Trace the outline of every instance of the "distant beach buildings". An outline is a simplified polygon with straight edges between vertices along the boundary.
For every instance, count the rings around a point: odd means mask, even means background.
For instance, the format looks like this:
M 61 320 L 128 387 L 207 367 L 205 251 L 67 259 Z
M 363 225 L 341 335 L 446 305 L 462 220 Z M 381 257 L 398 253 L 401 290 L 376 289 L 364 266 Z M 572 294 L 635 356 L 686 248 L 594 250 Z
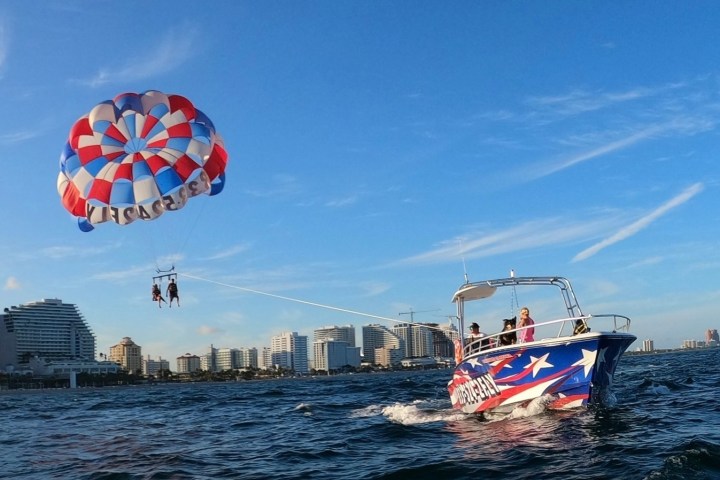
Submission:
M 314 329 L 312 345 L 308 345 L 308 337 L 294 332 L 285 332 L 270 339 L 270 347 L 256 348 L 209 347 L 207 352 L 199 356 L 189 353 L 176 358 L 176 373 L 192 373 L 202 370 L 213 372 L 244 369 L 263 368 L 285 369 L 301 375 L 308 374 L 312 370 L 330 372 L 359 368 L 362 364 L 385 367 L 398 366 L 404 358 L 404 365 L 418 366 L 427 364 L 414 359 L 450 358 L 453 354 L 453 340 L 460 335 L 452 325 L 404 323 L 391 328 L 375 324 L 363 326 L 363 348 L 356 343 L 356 328 L 352 325 L 332 325 Z M 154 359 L 149 355 L 143 356 L 142 349 L 129 335 L 109 348 L 108 354 L 100 353 L 101 362 L 96 360 L 96 337 L 76 305 L 64 303 L 59 299 L 46 299 L 41 301 L 5 308 L 0 327 L 0 370 L 6 372 L 21 370 L 34 372 L 80 372 L 105 373 L 123 371 L 155 377 L 171 368 L 169 361 L 161 358 Z
M 340 371 L 348 367 L 357 368 L 361 366 L 361 349 L 355 345 L 355 329 L 354 325 L 338 326 L 333 325 L 314 330 L 313 353 L 314 362 L 313 369 L 327 372 Z
M 109 352 L 109 360 L 120 365 L 126 370 L 133 373 L 142 371 L 142 350 L 140 346 L 134 343 L 130 337 L 124 337 L 119 343 L 110 347 Z
M 43 300 L 5 308 L 0 318 L 0 370 L 6 373 L 34 373 L 44 375 L 73 372 L 78 373 L 113 373 L 119 370 L 118 366 L 109 362 L 95 362 L 96 342 L 94 334 L 76 305 L 65 303 L 60 299 L 43 299 Z
M 273 367 L 291 370 L 298 374 L 304 375 L 309 373 L 308 350 L 308 337 L 294 332 L 286 332 L 271 338 L 271 360 Z
M 95 358 L 95 336 L 76 305 L 63 303 L 61 299 L 45 299 L 43 300 L 6 308 L 1 316 L 2 320 L 2 328 L 0 328 L 0 364 L 12 364 L 27 363 L 30 357 L 38 356 L 50 361 L 74 359 L 91 360 Z
M 177 373 L 182 374 L 187 374 L 197 372 L 201 370 L 201 359 L 196 355 L 188 353 L 176 358 L 177 369 Z
M 156 377 L 160 377 L 163 372 L 170 372 L 170 366 L 169 361 L 161 358 L 156 359 L 152 359 L 150 355 L 147 355 L 147 357 L 143 359 L 142 366 L 142 371 L 143 375 Z
M 226 370 L 235 370 L 249 368 L 258 368 L 258 353 L 256 348 L 215 348 L 212 344 L 207 353 L 198 359 L 198 362 L 196 370 L 193 357 L 188 354 L 182 357 L 177 357 L 178 373 L 190 373 L 199 370 L 204 370 L 212 372 L 220 372 Z M 185 365 L 189 361 L 193 361 L 192 365 Z
M 362 348 L 357 343 L 355 325 L 325 326 L 314 330 L 312 345 L 307 336 L 295 332 L 285 332 L 270 338 L 270 347 L 254 348 L 216 347 L 212 344 L 204 354 L 198 355 L 187 353 L 176 358 L 176 373 L 191 374 L 201 371 L 217 372 L 248 369 L 277 369 L 304 375 L 312 371 L 332 373 L 367 367 L 423 367 L 437 362 L 452 361 L 454 350 L 453 341 L 461 336 L 453 324 L 421 323 L 402 323 L 390 328 L 375 323 L 362 326 Z M 116 373 L 122 370 L 135 374 L 157 377 L 171 370 L 170 361 L 160 358 L 154 359 L 149 355 L 143 357 L 142 348 L 129 337 L 124 337 L 116 344 L 110 347 L 108 355 L 99 354 L 105 361 L 96 361 L 96 337 L 76 305 L 65 303 L 59 299 L 45 299 L 40 301 L 4 308 L 4 313 L 0 315 L 0 372 L 13 374 L 62 375 L 70 373 Z M 706 329 L 703 340 L 684 340 L 680 348 L 687 349 L 720 346 L 720 340 L 717 329 Z M 645 339 L 638 349 L 644 352 L 656 351 L 653 339 Z
M 717 329 L 706 329 L 704 340 L 687 339 L 682 342 L 679 349 L 693 349 L 711 347 L 716 347 L 720 346 L 720 338 Z M 653 340 L 647 339 L 644 340 L 640 351 L 645 352 L 650 352 L 655 351 L 654 343 Z

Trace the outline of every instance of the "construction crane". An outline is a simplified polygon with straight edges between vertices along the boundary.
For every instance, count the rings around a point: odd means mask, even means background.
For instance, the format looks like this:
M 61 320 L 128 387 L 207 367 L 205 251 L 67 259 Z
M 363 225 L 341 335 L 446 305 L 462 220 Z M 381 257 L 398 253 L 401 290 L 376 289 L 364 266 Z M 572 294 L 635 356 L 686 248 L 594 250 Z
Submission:
M 408 323 L 414 323 L 414 314 L 418 313 L 422 313 L 435 312 L 441 310 L 439 309 L 428 310 L 420 311 L 414 311 L 411 307 L 408 312 L 401 312 L 397 315 L 409 315 L 410 317 L 410 322 Z

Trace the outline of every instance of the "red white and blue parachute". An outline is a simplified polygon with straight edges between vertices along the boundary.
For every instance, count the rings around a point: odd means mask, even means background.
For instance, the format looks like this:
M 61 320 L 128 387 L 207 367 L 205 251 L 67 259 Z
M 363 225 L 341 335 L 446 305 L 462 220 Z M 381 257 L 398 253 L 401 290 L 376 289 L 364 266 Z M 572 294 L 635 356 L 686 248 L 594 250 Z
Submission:
M 124 225 L 139 219 L 152 221 L 167 211 L 175 211 L 184 207 L 189 198 L 202 194 L 215 195 L 223 189 L 228 156 L 221 138 L 210 119 L 183 96 L 150 90 L 142 93 L 125 93 L 97 105 L 73 125 L 61 156 L 57 187 L 65 208 L 77 218 L 80 230 L 91 231 L 94 225 L 109 221 Z

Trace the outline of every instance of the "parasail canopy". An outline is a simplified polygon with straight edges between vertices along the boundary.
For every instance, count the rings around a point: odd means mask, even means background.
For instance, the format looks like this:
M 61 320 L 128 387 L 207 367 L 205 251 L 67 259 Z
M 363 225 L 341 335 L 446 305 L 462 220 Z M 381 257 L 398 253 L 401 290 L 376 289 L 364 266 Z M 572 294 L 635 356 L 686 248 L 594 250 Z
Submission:
M 73 124 L 61 156 L 57 187 L 64 207 L 77 218 L 80 230 L 89 231 L 97 224 L 110 221 L 122 225 L 129 224 L 137 219 L 154 220 L 166 212 L 182 209 L 189 199 L 201 194 L 216 195 L 223 190 L 228 156 L 221 138 L 210 119 L 183 96 L 150 90 L 142 93 L 123 93 L 114 98 L 100 103 Z

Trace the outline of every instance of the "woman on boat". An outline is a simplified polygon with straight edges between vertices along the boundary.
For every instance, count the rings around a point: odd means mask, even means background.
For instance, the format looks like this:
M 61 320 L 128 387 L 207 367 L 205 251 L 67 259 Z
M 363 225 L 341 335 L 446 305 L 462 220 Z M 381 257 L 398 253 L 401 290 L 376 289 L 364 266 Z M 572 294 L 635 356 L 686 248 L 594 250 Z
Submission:
M 534 327 L 530 326 L 534 324 L 534 320 L 529 316 L 529 307 L 523 307 L 520 312 L 520 320 L 517 328 L 528 327 L 524 329 L 517 332 L 517 343 L 523 343 L 530 342 L 534 341 Z

